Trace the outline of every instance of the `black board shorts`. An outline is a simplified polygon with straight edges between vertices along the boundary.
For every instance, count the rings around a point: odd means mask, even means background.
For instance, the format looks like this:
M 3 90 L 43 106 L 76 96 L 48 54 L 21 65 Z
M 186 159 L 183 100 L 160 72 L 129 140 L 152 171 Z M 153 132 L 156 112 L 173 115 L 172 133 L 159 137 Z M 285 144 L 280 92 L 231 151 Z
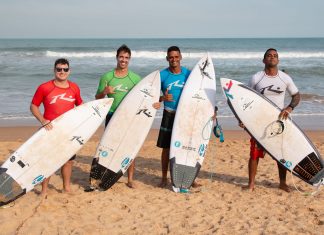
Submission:
M 162 122 L 161 120 L 161 125 L 157 142 L 157 147 L 164 148 L 170 148 L 170 145 L 172 132 L 173 122 L 174 124 L 175 113 L 174 113 L 164 110 L 163 113 Z

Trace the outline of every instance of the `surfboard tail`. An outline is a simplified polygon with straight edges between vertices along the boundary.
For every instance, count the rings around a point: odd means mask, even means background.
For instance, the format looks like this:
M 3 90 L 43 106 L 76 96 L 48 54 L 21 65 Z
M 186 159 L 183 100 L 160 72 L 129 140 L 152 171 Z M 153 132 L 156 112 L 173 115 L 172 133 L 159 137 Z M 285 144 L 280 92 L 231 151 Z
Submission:
M 116 173 L 105 167 L 99 164 L 98 161 L 100 159 L 94 158 L 92 164 L 90 175 L 90 185 L 94 187 L 99 188 L 103 190 L 107 190 L 111 187 L 122 177 L 123 173 L 120 169 L 120 171 Z
M 323 165 L 321 161 L 316 155 L 314 152 L 312 152 L 294 167 L 293 172 L 299 177 L 312 185 L 315 185 L 319 183 L 324 177 L 324 169 Z
M 197 162 L 196 166 L 195 167 L 178 164 L 175 163 L 175 158 L 171 158 L 173 159 L 170 159 L 170 168 L 172 184 L 174 188 L 183 189 L 189 189 L 193 183 L 198 174 L 201 167 L 201 165 Z
M 21 187 L 11 176 L 6 173 L 7 169 L 5 168 L 0 168 L 0 206 L 6 205 L 7 204 L 15 200 L 20 197 L 26 193 L 26 190 L 21 188 Z

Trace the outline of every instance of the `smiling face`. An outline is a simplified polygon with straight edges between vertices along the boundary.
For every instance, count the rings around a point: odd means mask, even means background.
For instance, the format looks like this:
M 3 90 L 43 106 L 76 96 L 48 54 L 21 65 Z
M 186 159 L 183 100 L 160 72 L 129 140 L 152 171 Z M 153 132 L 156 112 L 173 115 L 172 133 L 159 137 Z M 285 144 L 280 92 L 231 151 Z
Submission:
M 55 79 L 59 81 L 63 81 L 67 80 L 68 77 L 70 73 L 69 65 L 67 64 L 57 64 L 54 69 L 55 77 Z
M 169 67 L 172 69 L 179 69 L 180 67 L 180 62 L 182 58 L 181 53 L 178 51 L 172 51 L 168 52 L 168 53 L 166 58 L 169 63 Z
M 117 68 L 120 69 L 127 69 L 128 67 L 129 62 L 130 58 L 130 54 L 128 52 L 122 51 L 116 56 L 117 62 Z

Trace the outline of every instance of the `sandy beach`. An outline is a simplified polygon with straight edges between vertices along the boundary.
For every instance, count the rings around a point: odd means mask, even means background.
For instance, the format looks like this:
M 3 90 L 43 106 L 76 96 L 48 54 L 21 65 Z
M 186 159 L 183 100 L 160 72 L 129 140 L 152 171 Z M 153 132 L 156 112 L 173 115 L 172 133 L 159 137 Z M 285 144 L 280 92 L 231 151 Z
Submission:
M 156 147 L 157 130 L 152 130 L 137 156 L 135 177 L 136 189 L 130 189 L 125 184 L 127 179 L 125 176 L 110 189 L 104 192 L 97 192 L 85 193 L 83 190 L 87 183 L 92 157 L 102 131 L 102 127 L 79 152 L 73 168 L 72 187 L 75 195 L 69 195 L 62 193 L 62 181 L 58 171 L 51 179 L 50 193 L 47 199 L 42 199 L 38 194 L 40 190 L 39 184 L 35 189 L 17 200 L 8 207 L 0 209 L 0 228 L 1 234 L 157 234 L 323 234 L 324 228 L 324 190 L 313 196 L 308 193 L 316 190 L 295 177 L 293 179 L 298 191 L 294 187 L 291 174 L 286 177 L 293 192 L 287 193 L 278 189 L 278 176 L 276 163 L 268 155 L 260 161 L 257 177 L 257 187 L 254 192 L 242 191 L 241 186 L 248 184 L 247 167 L 249 148 L 249 142 L 248 135 L 242 130 L 225 131 L 225 143 L 220 143 L 214 136 L 211 140 L 206 158 L 198 177 L 198 181 L 202 186 L 194 189 L 188 194 L 176 194 L 171 189 L 171 183 L 166 189 L 157 187 L 160 181 L 161 170 L 160 159 L 161 149 Z M 10 154 L 16 149 L 38 129 L 34 125 L 24 127 L 0 127 L 0 163 L 4 162 Z M 323 156 L 324 152 L 324 131 L 308 131 L 307 134 Z

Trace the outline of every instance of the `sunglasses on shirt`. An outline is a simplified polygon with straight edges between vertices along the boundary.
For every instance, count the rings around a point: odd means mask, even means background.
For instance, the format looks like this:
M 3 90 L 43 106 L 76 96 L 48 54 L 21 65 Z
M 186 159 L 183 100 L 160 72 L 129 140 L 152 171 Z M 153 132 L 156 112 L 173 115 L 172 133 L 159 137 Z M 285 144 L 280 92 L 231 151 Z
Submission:
M 69 70 L 69 68 L 57 68 L 59 67 L 55 68 L 56 72 L 61 72 L 63 69 L 64 72 L 68 72 Z

